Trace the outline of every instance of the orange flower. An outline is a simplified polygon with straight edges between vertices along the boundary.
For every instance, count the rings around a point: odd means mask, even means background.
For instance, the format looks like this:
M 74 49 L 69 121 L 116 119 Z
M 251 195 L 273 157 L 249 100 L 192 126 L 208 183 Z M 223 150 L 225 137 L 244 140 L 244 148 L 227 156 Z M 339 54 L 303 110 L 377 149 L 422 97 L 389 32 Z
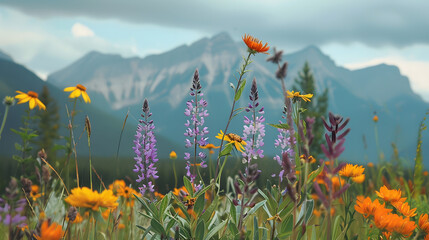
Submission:
M 125 199 L 126 206 L 130 206 L 133 207 L 134 205 L 135 195 L 139 196 L 142 195 L 133 189 L 127 186 L 123 188 L 120 188 L 117 193 L 120 196 L 124 197 Z
M 399 201 L 403 202 L 407 199 L 405 198 L 401 198 L 401 190 L 390 190 L 385 186 L 384 186 L 380 188 L 380 192 L 376 191 L 376 194 L 382 199 L 387 202 L 391 202 L 391 203 Z
M 418 223 L 421 230 L 425 231 L 425 233 L 426 233 L 428 237 L 429 235 L 429 227 L 428 214 L 424 214 L 420 215 Z
M 315 210 L 314 208 L 313 213 L 316 217 L 320 217 L 321 215 L 321 211 L 316 209 Z
M 154 196 L 160 199 L 164 198 L 165 195 L 164 195 L 160 193 L 155 191 L 154 194 Z
M 86 187 L 80 188 L 75 188 L 71 190 L 71 194 L 64 200 L 71 205 L 77 207 L 82 207 L 91 209 L 94 211 L 98 211 L 99 207 L 113 208 L 118 206 L 117 200 L 118 198 L 113 194 L 112 190 L 104 190 L 101 194 Z
M 169 154 L 170 159 L 176 159 L 177 157 L 177 155 L 175 151 L 171 151 L 170 156 Z
M 378 122 L 379 119 L 377 115 L 374 115 L 373 120 L 374 122 Z
M 118 229 L 125 229 L 125 225 L 121 223 L 119 224 L 118 225 Z
M 221 147 L 219 146 L 215 146 L 214 144 L 208 143 L 210 144 L 206 144 L 205 146 L 200 146 L 200 148 L 205 149 L 210 149 L 208 150 L 217 149 Z
M 70 222 L 74 224 L 81 223 L 83 221 L 83 217 L 81 216 L 79 212 L 78 212 L 74 221 Z M 69 221 L 69 219 L 67 215 L 66 217 L 66 221 Z
M 39 186 L 35 185 L 33 185 L 31 186 L 30 197 L 32 198 L 33 202 L 35 201 L 43 195 L 40 193 L 39 192 Z
M 378 229 L 385 230 L 389 232 L 395 232 L 400 234 L 404 236 L 405 237 L 409 237 L 414 231 L 417 226 L 414 222 L 409 220 L 409 218 L 403 218 L 395 214 L 393 214 L 387 213 L 379 208 L 375 211 L 374 216 L 374 221 Z
M 428 176 L 429 174 L 429 172 L 428 171 L 424 171 L 423 174 L 424 176 Z
M 232 133 L 224 134 L 222 130 L 220 130 L 220 132 L 216 137 L 216 138 L 221 139 L 223 138 L 224 140 L 229 142 L 230 144 L 234 144 L 235 147 L 238 151 L 243 152 L 244 148 L 243 145 L 247 145 L 247 144 L 241 137 L 237 135 Z
M 357 177 L 362 175 L 365 169 L 364 167 L 357 165 L 350 164 L 346 164 L 339 172 L 340 175 L 346 177 Z
M 253 37 L 250 35 L 245 34 L 242 38 L 244 42 L 248 47 L 248 51 L 253 54 L 260 53 L 268 54 L 267 52 L 270 48 L 267 43 L 266 42 L 264 46 L 262 42 L 263 41 L 258 40 L 258 39 Z
M 71 95 L 70 93 L 69 98 L 76 98 L 80 96 L 81 94 L 86 104 L 87 103 L 91 103 L 90 97 L 88 95 L 86 91 L 86 87 L 80 84 L 78 84 L 74 87 L 68 87 L 64 89 L 64 92 L 71 92 Z
M 111 184 L 109 185 L 109 189 L 112 190 L 115 195 L 119 194 L 118 193 L 118 191 L 122 191 L 120 190 L 126 187 L 125 181 L 123 180 L 116 180 Z
M 365 174 L 363 174 L 361 175 L 356 177 L 352 177 L 352 181 L 356 183 L 363 183 L 365 179 Z
M 373 166 L 374 168 L 374 164 L 371 162 L 370 161 L 367 165 L 367 166 L 372 168 Z
M 418 208 L 410 209 L 410 207 L 407 202 L 396 201 L 398 202 L 393 202 L 392 205 L 402 214 L 406 217 L 413 217 L 417 215 L 417 213 L 415 213 L 417 209 Z
M 387 214 L 387 213 L 392 211 L 392 209 L 387 209 L 383 206 L 385 206 L 384 202 L 381 206 L 377 198 L 373 203 L 372 200 L 368 197 L 364 198 L 363 196 L 358 196 L 356 201 L 355 210 L 360 213 L 366 218 L 370 217 L 368 216 L 373 216 L 376 210 L 382 211 Z
M 62 238 L 64 234 L 64 232 L 62 229 L 61 225 L 57 224 L 58 223 L 53 223 L 49 225 L 49 221 L 44 221 L 41 226 L 39 235 L 34 235 L 34 237 L 38 240 L 58 240 Z
M 19 94 L 14 97 L 17 99 L 19 99 L 18 104 L 29 102 L 29 106 L 30 110 L 31 110 L 37 106 L 39 107 L 39 110 L 44 109 L 42 110 L 46 110 L 46 106 L 38 99 L 38 95 L 36 92 L 30 91 L 29 91 L 26 93 L 19 91 L 17 91 L 15 92 Z

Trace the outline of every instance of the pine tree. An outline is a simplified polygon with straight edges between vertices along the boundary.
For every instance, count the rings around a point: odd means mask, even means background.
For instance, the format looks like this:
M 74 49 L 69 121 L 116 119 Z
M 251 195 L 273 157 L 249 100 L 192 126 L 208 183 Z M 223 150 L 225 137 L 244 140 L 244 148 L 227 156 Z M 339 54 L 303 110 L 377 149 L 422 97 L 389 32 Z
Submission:
M 46 111 L 37 111 L 37 115 L 39 119 L 38 125 L 39 135 L 37 143 L 36 143 L 39 149 L 36 150 L 44 149 L 48 156 L 48 159 L 52 162 L 55 158 L 55 150 L 54 145 L 56 140 L 59 139 L 59 122 L 60 118 L 59 114 L 59 110 L 55 99 L 51 98 L 49 90 L 45 85 L 39 98 L 46 106 Z
M 326 89 L 322 92 L 316 90 L 315 81 L 308 62 L 305 62 L 301 72 L 299 72 L 299 76 L 295 80 L 295 85 L 293 86 L 293 90 L 302 92 L 302 94 L 307 94 L 311 93 L 315 95 L 314 96 L 311 102 L 302 102 L 300 107 L 307 109 L 306 111 L 302 113 L 303 118 L 301 119 L 305 119 L 308 117 L 315 117 L 315 123 L 313 127 L 313 132 L 314 138 L 310 147 L 310 153 L 315 157 L 319 157 L 322 153 L 320 146 L 323 142 L 324 136 L 324 130 L 323 121 L 321 117 L 327 115 L 328 105 L 328 89 Z

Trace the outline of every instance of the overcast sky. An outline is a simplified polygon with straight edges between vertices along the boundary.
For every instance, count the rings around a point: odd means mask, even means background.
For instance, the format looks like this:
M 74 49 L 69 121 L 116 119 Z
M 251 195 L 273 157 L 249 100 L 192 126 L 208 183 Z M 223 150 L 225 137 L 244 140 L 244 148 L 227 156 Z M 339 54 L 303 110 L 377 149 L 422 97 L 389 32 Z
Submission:
M 119 53 L 125 57 L 134 56 L 144 57 L 149 54 L 164 52 L 184 43 L 189 44 L 203 37 L 209 37 L 222 31 L 226 31 L 238 41 L 244 33 L 249 33 L 288 53 L 312 44 L 318 46 L 338 64 L 353 69 L 383 63 L 393 64 L 398 66 L 403 74 L 410 78 L 413 89 L 429 101 L 429 13 L 429 1 L 399 0 L 323 0 L 267 0 L 263 1 L 243 0 L 219 0 L 215 1 L 187 0 L 176 1 L 116 0 L 76 0 L 70 1 L 48 0 L 0 0 L 0 50 L 10 54 L 16 61 L 25 65 L 42 77 L 66 66 L 89 51 L 96 50 L 107 53 Z

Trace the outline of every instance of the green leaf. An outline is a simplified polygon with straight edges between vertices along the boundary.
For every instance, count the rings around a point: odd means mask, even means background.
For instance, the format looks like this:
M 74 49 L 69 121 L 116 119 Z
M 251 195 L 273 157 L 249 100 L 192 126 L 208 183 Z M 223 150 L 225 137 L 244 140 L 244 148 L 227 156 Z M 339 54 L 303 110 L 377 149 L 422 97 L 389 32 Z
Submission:
M 225 220 L 223 221 L 219 224 L 212 228 L 208 233 L 204 239 L 204 240 L 208 240 L 210 239 L 216 234 L 226 225 L 227 221 L 228 220 Z
M 200 219 L 197 225 L 195 235 L 196 239 L 202 239 L 204 238 L 205 230 L 205 225 L 203 220 L 201 219 Z
M 169 204 L 171 197 L 170 193 L 168 193 L 161 201 L 159 209 L 159 215 L 162 216 L 164 215 L 165 211 L 169 205 Z
M 218 202 L 218 196 L 216 195 L 214 200 L 213 201 L 203 214 L 201 217 L 206 223 L 211 219 L 212 215 L 213 212 L 216 211 Z
M 161 235 L 167 236 L 165 235 L 167 235 L 163 227 L 156 219 L 152 218 L 151 223 L 150 223 L 152 228 L 153 228 L 154 231 Z
M 230 202 L 230 213 L 232 220 L 232 222 L 236 224 L 237 222 L 236 206 L 234 205 L 232 201 L 228 198 Z
M 203 210 L 204 209 L 205 195 L 200 195 L 197 199 L 195 203 L 194 208 L 196 215 L 199 216 Z
M 18 151 L 23 151 L 23 149 L 22 145 L 18 144 L 20 143 L 15 143 L 15 149 Z
M 240 85 L 234 98 L 235 101 L 239 100 L 242 94 L 244 87 L 246 83 L 246 79 L 243 79 Z
M 316 177 L 321 173 L 324 168 L 324 163 L 322 163 L 322 165 L 316 170 L 310 173 L 308 177 L 307 184 L 311 184 Z
M 253 234 L 254 232 L 253 237 L 254 240 L 259 240 L 259 230 L 258 221 L 256 216 L 254 216 L 254 221 Z
M 289 125 L 287 123 L 277 124 L 272 124 L 268 123 L 268 125 L 269 125 L 276 128 L 283 129 L 287 129 L 285 130 L 289 129 Z
M 237 227 L 233 222 L 229 222 L 228 227 L 229 231 L 235 236 L 239 233 L 239 231 Z
M 254 204 L 256 205 L 247 212 L 247 216 L 248 216 L 254 213 L 262 206 L 268 201 L 264 200 L 260 202 L 256 204 Z
M 193 195 L 194 193 L 192 184 L 189 179 L 185 176 L 183 177 L 184 185 L 190 195 L 191 198 L 193 198 Z
M 198 192 L 195 197 L 197 198 L 201 195 L 205 194 L 205 193 L 208 189 L 212 187 L 212 185 L 209 185 L 205 187 Z
M 231 143 L 227 143 L 229 144 L 225 145 L 225 147 L 221 152 L 219 157 L 226 156 L 226 155 L 230 155 L 230 154 L 233 149 L 232 145 Z

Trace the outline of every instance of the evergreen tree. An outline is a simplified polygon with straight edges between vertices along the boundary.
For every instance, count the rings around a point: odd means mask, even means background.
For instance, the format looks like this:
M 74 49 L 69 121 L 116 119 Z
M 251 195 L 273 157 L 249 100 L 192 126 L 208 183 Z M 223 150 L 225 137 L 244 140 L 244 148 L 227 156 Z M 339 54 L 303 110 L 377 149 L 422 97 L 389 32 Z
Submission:
M 313 127 L 313 132 L 314 138 L 310 146 L 310 153 L 315 157 L 320 157 L 322 153 L 320 146 L 323 142 L 324 136 L 324 130 L 323 121 L 321 117 L 324 116 L 326 117 L 328 108 L 328 89 L 326 89 L 322 92 L 316 90 L 315 81 L 308 62 L 305 62 L 301 72 L 299 72 L 299 76 L 295 80 L 295 85 L 293 86 L 293 90 L 302 92 L 302 94 L 307 94 L 311 93 L 315 95 L 314 96 L 311 102 L 302 102 L 301 104 L 302 108 L 308 109 L 302 113 L 303 118 L 301 119 L 305 119 L 308 117 L 315 117 L 315 123 Z
M 38 125 L 39 135 L 37 143 L 36 143 L 38 147 L 37 151 L 43 148 L 47 154 L 51 163 L 55 158 L 55 153 L 56 151 L 54 147 L 55 142 L 59 137 L 59 122 L 60 118 L 59 113 L 59 109 L 55 100 L 56 99 L 51 98 L 49 90 L 45 85 L 39 98 L 46 106 L 46 111 L 37 111 L 37 115 L 39 119 Z

